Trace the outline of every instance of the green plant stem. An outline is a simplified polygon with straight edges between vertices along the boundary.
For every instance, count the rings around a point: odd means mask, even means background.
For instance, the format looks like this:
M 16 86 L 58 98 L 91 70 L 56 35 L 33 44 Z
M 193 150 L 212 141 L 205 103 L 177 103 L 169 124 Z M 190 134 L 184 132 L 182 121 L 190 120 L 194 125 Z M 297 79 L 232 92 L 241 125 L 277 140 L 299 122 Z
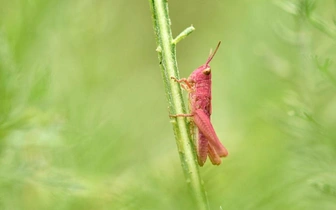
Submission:
M 177 114 L 186 113 L 186 107 L 183 99 L 180 85 L 172 80 L 171 77 L 180 78 L 179 75 L 176 58 L 176 43 L 190 34 L 194 29 L 193 27 L 189 27 L 176 38 L 178 39 L 173 39 L 170 24 L 171 26 L 168 10 L 168 4 L 167 0 L 149 0 L 153 19 L 154 28 L 156 36 L 156 40 L 158 45 L 157 50 L 161 68 L 167 98 L 169 106 L 169 114 Z M 190 127 L 186 119 L 187 118 L 171 118 L 171 123 L 172 123 L 177 145 L 181 163 L 187 183 L 197 204 L 197 209 L 204 210 L 210 209 L 209 208 L 208 202 L 202 180 L 200 176 L 199 169 L 196 159 L 195 149 L 190 132 Z

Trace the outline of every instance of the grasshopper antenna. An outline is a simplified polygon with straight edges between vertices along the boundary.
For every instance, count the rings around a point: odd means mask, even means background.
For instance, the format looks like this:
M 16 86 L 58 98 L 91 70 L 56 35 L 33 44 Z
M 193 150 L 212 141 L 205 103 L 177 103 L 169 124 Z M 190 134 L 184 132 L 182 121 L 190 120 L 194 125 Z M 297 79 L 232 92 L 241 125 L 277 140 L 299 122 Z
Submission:
M 204 64 L 207 65 L 211 62 L 211 61 L 215 55 L 221 43 L 221 42 L 220 40 L 214 52 L 212 54 L 210 50 L 210 54 L 208 58 L 206 63 Z

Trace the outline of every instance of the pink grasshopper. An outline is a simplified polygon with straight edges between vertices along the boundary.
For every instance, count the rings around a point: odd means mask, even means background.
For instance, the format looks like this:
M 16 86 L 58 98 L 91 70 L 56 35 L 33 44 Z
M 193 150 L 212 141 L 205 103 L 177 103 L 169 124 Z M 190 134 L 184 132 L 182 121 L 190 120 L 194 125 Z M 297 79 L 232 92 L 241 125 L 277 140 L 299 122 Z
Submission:
M 198 135 L 197 156 L 199 165 L 203 167 L 208 155 L 213 165 L 220 165 L 221 161 L 220 157 L 225 157 L 228 155 L 228 151 L 226 149 L 221 143 L 215 132 L 210 120 L 210 116 L 212 112 L 211 99 L 211 69 L 209 64 L 213 58 L 217 51 L 219 47 L 221 42 L 219 42 L 214 52 L 210 54 L 205 64 L 199 67 L 191 73 L 187 80 L 186 78 L 178 79 L 174 77 L 170 78 L 181 84 L 181 87 L 189 92 L 189 101 L 191 112 L 191 114 L 183 114 L 171 115 L 171 117 L 191 117 L 193 122 L 198 128 Z

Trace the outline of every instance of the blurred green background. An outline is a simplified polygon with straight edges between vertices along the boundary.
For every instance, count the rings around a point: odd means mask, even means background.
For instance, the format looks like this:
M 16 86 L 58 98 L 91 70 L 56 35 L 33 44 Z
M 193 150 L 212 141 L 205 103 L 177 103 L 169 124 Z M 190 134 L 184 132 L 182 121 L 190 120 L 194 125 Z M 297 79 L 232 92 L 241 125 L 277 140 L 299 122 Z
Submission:
M 20 210 L 53 209 L 57 210 L 158 209 L 195 209 L 186 187 L 167 110 L 167 105 L 157 57 L 154 33 L 148 1 L 100 0 L 0 0 L 0 210 Z M 204 63 L 210 50 L 221 40 L 222 45 L 212 63 L 213 77 L 213 110 L 212 121 L 219 137 L 230 153 L 220 166 L 213 166 L 208 162 L 200 169 L 212 209 L 280 209 L 336 209 L 336 78 L 334 58 L 336 54 L 336 30 L 335 21 L 336 1 L 330 0 L 319 1 L 291 0 L 276 1 L 260 0 L 221 1 L 217 0 L 169 0 L 173 32 L 175 36 L 186 27 L 193 24 L 197 31 L 177 45 L 178 62 L 181 76 L 186 77 L 197 67 Z

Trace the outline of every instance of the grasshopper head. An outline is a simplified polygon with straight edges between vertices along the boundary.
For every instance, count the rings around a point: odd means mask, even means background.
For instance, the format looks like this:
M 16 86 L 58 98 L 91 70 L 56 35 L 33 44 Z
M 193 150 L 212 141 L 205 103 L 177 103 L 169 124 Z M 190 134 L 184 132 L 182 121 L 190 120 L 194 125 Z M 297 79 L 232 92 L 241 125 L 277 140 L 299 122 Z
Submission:
M 217 46 L 214 52 L 212 54 L 210 51 L 210 54 L 205 64 L 199 67 L 191 74 L 190 79 L 190 80 L 195 82 L 200 81 L 211 79 L 211 68 L 209 64 L 215 55 L 221 43 L 221 41 L 220 41 Z

